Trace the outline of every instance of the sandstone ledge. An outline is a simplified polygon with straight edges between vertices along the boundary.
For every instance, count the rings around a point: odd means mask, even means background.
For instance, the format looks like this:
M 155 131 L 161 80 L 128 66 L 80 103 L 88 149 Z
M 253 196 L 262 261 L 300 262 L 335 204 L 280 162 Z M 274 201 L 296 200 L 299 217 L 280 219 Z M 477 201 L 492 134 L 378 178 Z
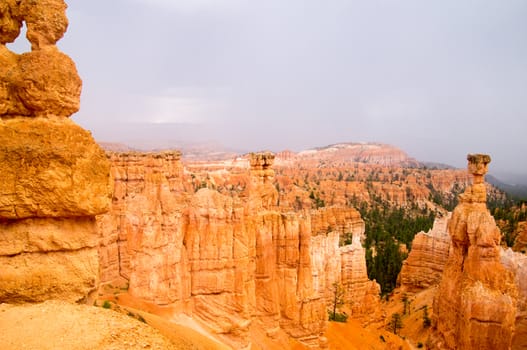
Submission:
M 108 210 L 111 198 L 110 175 L 110 165 L 104 153 L 93 139 L 90 133 L 68 119 L 48 118 L 13 118 L 0 121 L 0 169 L 2 169 L 2 178 L 0 182 L 0 219 L 19 219 L 33 217 L 68 217 L 91 216 L 103 213 Z

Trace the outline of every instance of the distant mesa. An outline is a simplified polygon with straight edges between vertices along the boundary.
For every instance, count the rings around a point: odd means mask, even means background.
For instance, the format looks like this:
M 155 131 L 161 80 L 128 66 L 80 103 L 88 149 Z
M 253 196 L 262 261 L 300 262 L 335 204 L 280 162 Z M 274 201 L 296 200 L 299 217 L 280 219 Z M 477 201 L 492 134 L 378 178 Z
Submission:
M 307 161 L 315 159 L 319 161 L 324 161 L 340 163 L 350 163 L 354 162 L 376 164 L 386 166 L 400 166 L 419 167 L 420 163 L 398 148 L 390 145 L 379 143 L 338 143 L 322 147 L 318 147 L 300 152 L 295 156 L 297 160 Z

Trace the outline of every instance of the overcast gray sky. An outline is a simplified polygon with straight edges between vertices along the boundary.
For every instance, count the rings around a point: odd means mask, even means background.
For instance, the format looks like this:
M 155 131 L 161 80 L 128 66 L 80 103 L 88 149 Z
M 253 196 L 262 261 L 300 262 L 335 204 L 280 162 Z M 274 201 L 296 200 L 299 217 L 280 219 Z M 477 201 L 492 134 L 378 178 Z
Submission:
M 218 141 L 230 147 L 246 150 L 297 150 L 339 142 L 372 141 L 395 144 L 417 159 L 444 162 L 464 168 L 466 153 L 483 152 L 493 155 L 491 168 L 527 174 L 527 0 L 422 1 L 338 0 L 176 0 L 68 0 L 70 27 L 59 47 L 75 60 L 84 83 L 81 110 L 73 119 L 92 131 L 98 140 L 123 141 L 138 138 L 160 140 L 168 133 L 174 138 Z M 119 127 L 124 123 L 131 123 L 128 129 Z M 158 123 L 152 127 L 143 123 Z

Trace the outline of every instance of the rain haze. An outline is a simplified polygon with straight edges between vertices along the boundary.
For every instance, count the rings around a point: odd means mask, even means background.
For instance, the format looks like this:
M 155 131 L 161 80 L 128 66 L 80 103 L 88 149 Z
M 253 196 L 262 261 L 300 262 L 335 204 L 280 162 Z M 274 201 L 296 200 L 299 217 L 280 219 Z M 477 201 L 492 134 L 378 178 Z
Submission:
M 400 147 L 416 159 L 465 167 L 466 153 L 488 153 L 492 155 L 491 171 L 527 175 L 527 2 L 522 0 L 494 1 L 481 0 L 473 1 L 344 1 L 274 0 L 262 1 L 224 0 L 124 0 L 101 1 L 70 0 L 68 11 L 70 25 L 65 36 L 59 43 L 60 48 L 74 59 L 83 80 L 81 110 L 72 118 L 91 131 L 97 140 L 163 147 L 185 142 L 214 142 L 234 150 L 246 151 L 291 149 L 295 151 L 340 142 L 382 142 Z M 20 49 L 23 43 L 17 42 L 11 47 Z

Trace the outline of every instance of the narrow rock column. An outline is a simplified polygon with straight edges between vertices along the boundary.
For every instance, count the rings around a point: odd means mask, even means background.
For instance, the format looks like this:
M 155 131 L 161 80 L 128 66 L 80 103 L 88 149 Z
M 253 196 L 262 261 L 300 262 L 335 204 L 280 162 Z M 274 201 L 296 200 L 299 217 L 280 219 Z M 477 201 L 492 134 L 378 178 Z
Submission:
M 437 348 L 458 349 L 510 349 L 513 336 L 518 293 L 513 274 L 504 267 L 500 260 L 500 244 L 501 234 L 486 206 L 486 187 L 483 179 L 491 158 L 487 155 L 468 155 L 468 168 L 474 177 L 474 183 L 460 197 L 460 204 L 455 208 L 448 226 L 453 245 L 434 302 L 434 311 L 435 325 L 438 335 L 436 342 Z

